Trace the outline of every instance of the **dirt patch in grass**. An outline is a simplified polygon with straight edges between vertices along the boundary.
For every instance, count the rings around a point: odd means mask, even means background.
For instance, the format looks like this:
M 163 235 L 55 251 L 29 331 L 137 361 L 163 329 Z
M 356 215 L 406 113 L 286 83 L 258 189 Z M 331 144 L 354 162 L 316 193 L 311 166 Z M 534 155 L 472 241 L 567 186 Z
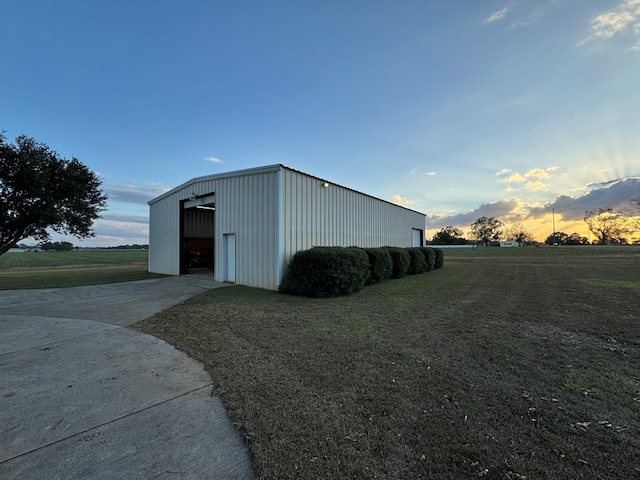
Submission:
M 636 345 L 629 345 L 625 340 L 621 341 L 611 336 L 605 340 L 601 338 L 577 332 L 566 331 L 552 325 L 548 325 L 529 323 L 524 323 L 521 325 L 524 332 L 531 335 L 536 338 L 551 340 L 560 344 L 575 347 L 591 347 L 604 349 L 624 355 L 640 353 L 640 348 Z
M 141 322 L 136 328 L 160 336 L 204 363 L 232 417 L 247 435 L 258 477 L 273 479 L 379 478 L 408 479 L 634 478 L 640 474 L 640 351 L 640 301 L 636 291 L 616 282 L 640 282 L 640 268 L 626 256 L 601 258 L 596 250 L 591 254 L 544 256 L 528 259 L 510 254 L 493 261 L 475 261 L 473 257 L 445 257 L 445 269 L 369 287 L 350 297 L 327 299 L 303 299 L 245 287 L 216 289 Z

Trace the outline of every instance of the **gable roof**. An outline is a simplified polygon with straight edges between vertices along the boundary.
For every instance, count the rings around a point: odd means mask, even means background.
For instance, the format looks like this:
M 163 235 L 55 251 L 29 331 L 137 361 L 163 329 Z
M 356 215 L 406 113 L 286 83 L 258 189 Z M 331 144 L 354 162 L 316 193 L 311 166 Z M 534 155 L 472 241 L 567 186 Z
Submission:
M 265 173 L 277 172 L 284 169 L 324 182 L 343 188 L 376 200 L 381 201 L 406 210 L 426 216 L 426 214 L 406 207 L 356 190 L 319 177 L 317 177 L 281 164 L 270 165 L 208 175 L 193 178 L 156 197 L 148 202 L 150 206 L 177 191 L 198 183 L 213 180 Z

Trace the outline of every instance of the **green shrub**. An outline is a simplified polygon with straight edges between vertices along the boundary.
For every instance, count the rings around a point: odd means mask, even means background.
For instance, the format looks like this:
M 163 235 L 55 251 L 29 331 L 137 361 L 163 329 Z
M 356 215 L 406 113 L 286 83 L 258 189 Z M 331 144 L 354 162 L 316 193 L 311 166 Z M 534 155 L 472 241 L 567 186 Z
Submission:
M 427 268 L 425 257 L 419 247 L 415 247 L 413 248 L 408 248 L 406 249 L 410 256 L 410 264 L 408 269 L 407 274 L 411 275 L 420 274 L 425 272 Z
M 442 268 L 444 263 L 444 254 L 442 249 L 438 248 L 432 248 L 435 252 L 435 268 Z
M 400 278 L 404 277 L 407 273 L 409 267 L 410 261 L 410 257 L 408 252 L 405 248 L 395 247 L 382 247 L 387 250 L 392 260 L 393 265 L 392 269 L 391 278 Z
M 363 287 L 370 270 L 368 256 L 364 250 L 358 248 L 332 247 L 314 247 L 314 248 L 297 252 L 293 257 L 288 265 L 286 274 L 279 288 L 280 292 L 296 295 L 314 297 L 330 297 L 349 294 L 358 291 Z
M 429 271 L 434 269 L 435 267 L 436 256 L 435 249 L 431 247 L 419 247 L 424 256 L 426 264 L 426 270 Z
M 386 281 L 391 277 L 393 267 L 393 263 L 390 255 L 386 248 L 367 248 L 365 251 L 369 259 L 370 271 L 367 281 L 368 284 L 371 284 Z

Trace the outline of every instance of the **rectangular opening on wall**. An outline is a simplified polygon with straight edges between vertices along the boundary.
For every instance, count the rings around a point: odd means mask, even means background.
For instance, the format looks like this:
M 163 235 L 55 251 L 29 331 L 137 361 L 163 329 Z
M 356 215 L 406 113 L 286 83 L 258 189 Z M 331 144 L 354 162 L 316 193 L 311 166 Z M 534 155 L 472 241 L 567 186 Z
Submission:
M 223 282 L 235 283 L 236 279 L 236 249 L 235 234 L 232 233 L 223 234 L 223 259 L 224 264 L 223 269 Z
M 423 230 L 419 229 L 412 229 L 412 242 L 411 246 L 414 247 L 419 247 L 423 246 L 423 234 L 424 236 Z
M 213 272 L 215 247 L 214 243 L 215 227 L 215 199 L 213 193 L 199 197 L 193 196 L 189 199 L 182 201 L 180 229 L 180 242 L 181 248 L 180 273 L 200 273 Z

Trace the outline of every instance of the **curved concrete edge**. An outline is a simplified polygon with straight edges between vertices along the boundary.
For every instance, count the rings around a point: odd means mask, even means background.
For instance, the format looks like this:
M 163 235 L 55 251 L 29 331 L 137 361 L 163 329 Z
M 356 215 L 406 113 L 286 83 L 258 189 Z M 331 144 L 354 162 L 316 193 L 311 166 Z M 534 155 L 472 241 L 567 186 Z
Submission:
M 0 314 L 41 315 L 64 318 L 95 320 L 116 325 L 130 325 L 201 293 L 214 289 L 229 286 L 229 284 L 214 282 L 210 277 L 201 275 L 184 275 L 136 281 L 54 289 L 10 290 L 0 291 Z
M 30 315 L 0 315 L 0 478 L 66 478 L 175 478 L 254 479 L 247 447 L 241 435 L 229 418 L 219 398 L 212 396 L 212 381 L 202 365 L 158 338 L 130 329 L 93 321 Z

